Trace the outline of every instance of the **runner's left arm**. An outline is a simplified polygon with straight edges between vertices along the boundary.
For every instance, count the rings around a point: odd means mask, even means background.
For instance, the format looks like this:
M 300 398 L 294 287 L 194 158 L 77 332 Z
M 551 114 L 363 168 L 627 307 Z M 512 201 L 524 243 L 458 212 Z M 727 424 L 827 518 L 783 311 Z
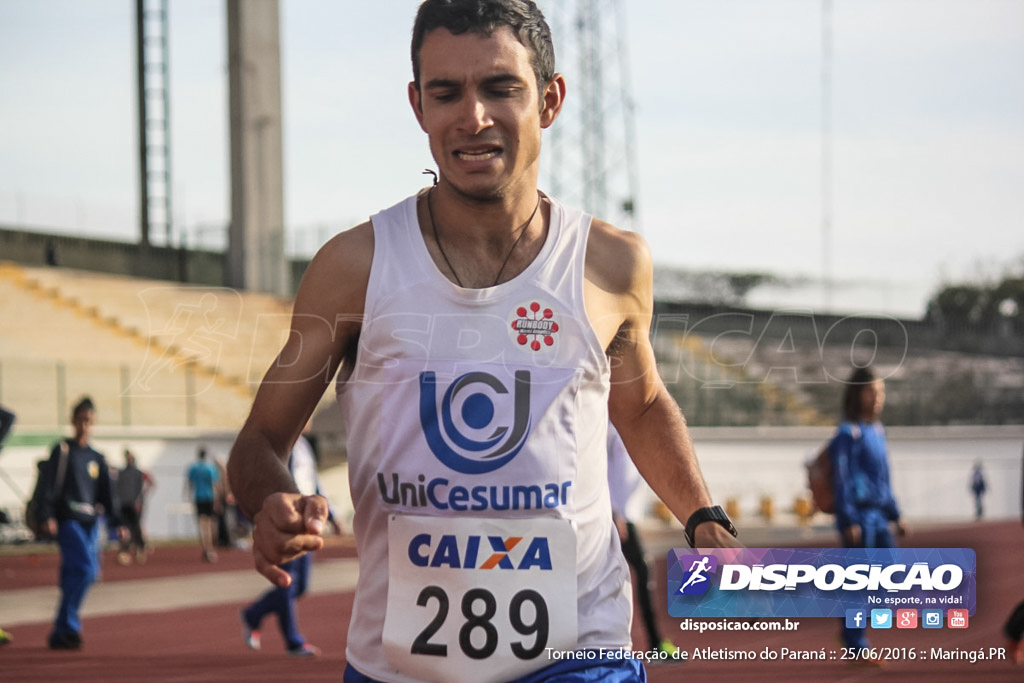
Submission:
M 600 221 L 594 221 L 587 251 L 587 299 L 588 313 L 602 341 L 606 341 L 611 368 L 609 415 L 642 476 L 682 524 L 697 510 L 714 504 L 700 469 L 695 450 L 684 416 L 659 375 L 650 335 L 653 312 L 653 269 L 649 251 L 643 239 L 634 233 L 622 231 Z M 695 529 L 697 545 L 705 547 L 732 547 L 740 545 L 729 532 L 718 524 L 704 522 Z

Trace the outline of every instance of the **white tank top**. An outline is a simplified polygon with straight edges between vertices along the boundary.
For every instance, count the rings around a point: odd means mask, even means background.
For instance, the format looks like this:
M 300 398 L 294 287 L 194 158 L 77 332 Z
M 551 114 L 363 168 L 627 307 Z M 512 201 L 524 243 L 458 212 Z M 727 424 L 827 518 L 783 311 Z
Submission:
M 372 217 L 374 252 L 356 361 L 339 374 L 338 393 L 346 425 L 350 483 L 360 570 L 346 656 L 355 669 L 378 680 L 506 680 L 554 663 L 543 649 L 621 648 L 630 646 L 631 595 L 629 576 L 612 523 L 606 472 L 607 403 L 610 371 L 602 346 L 586 315 L 583 293 L 584 260 L 590 217 L 552 201 L 549 233 L 540 253 L 522 273 L 506 283 L 483 289 L 464 289 L 447 280 L 434 265 L 420 232 L 414 196 Z

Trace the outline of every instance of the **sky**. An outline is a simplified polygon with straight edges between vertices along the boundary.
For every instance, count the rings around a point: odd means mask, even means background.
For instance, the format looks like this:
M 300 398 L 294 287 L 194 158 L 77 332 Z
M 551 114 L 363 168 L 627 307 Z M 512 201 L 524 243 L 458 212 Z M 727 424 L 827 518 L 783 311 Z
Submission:
M 998 278 L 1024 261 L 1024 0 L 831 0 L 831 240 L 823 241 L 822 0 L 624 0 L 625 20 L 617 23 L 627 49 L 635 123 L 638 228 L 649 242 L 657 265 L 701 271 L 760 272 L 791 280 L 830 278 L 834 286 L 753 291 L 754 305 L 827 307 L 854 312 L 922 315 L 927 298 L 945 283 Z M 0 0 L 0 223 L 38 230 L 135 240 L 138 222 L 133 0 Z M 421 170 L 434 164 L 407 102 L 408 40 L 418 0 L 280 0 L 287 243 L 290 252 L 309 253 L 331 236 L 424 186 Z M 230 215 L 225 4 L 222 0 L 170 0 L 171 130 L 175 222 L 191 244 L 216 244 Z M 573 64 L 559 63 L 574 96 Z M 550 17 L 558 0 L 540 0 Z

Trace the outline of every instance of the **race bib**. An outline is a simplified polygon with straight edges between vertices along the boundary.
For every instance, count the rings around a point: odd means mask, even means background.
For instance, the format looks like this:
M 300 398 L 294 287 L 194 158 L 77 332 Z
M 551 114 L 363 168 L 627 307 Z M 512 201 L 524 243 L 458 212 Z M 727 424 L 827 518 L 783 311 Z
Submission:
M 547 649 L 574 649 L 577 639 L 576 534 L 569 521 L 548 518 L 508 519 L 441 518 L 391 515 L 389 519 L 389 584 L 383 643 L 388 661 L 403 674 L 423 680 L 443 682 L 480 682 L 509 680 L 548 665 Z

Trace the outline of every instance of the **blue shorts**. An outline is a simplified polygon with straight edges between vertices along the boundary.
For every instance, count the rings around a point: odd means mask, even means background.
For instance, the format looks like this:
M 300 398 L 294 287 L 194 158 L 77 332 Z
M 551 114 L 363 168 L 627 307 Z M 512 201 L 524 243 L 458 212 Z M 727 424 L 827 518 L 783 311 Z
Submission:
M 563 660 L 520 678 L 509 683 L 647 683 L 646 672 L 641 661 L 636 659 L 608 658 Z M 343 683 L 381 683 L 356 671 L 351 665 L 347 665 L 344 674 Z

